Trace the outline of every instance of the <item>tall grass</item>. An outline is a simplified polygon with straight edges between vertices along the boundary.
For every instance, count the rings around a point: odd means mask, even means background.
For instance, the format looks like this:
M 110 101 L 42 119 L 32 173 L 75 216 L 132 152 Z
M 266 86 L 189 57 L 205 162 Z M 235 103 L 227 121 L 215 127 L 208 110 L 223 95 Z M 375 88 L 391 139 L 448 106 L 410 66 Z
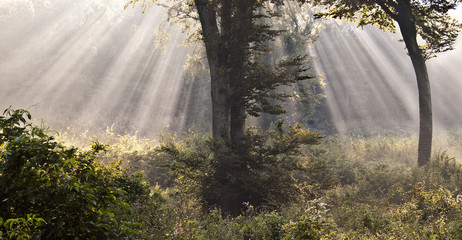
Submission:
M 429 166 L 416 168 L 417 150 L 417 137 L 411 134 L 362 136 L 328 136 L 319 145 L 303 147 L 301 159 L 305 170 L 298 170 L 291 176 L 298 180 L 300 191 L 299 201 L 280 207 L 276 212 L 247 206 L 247 210 L 237 217 L 226 216 L 218 209 L 206 209 L 197 199 L 181 197 L 175 189 L 175 183 L 170 175 L 166 157 L 154 150 L 158 142 L 136 136 L 116 135 L 109 129 L 104 136 L 98 138 L 101 143 L 109 145 L 109 150 L 99 157 L 105 161 L 116 159 L 123 159 L 128 167 L 137 168 L 144 172 L 146 179 L 155 184 L 166 200 L 161 214 L 144 212 L 139 215 L 148 220 L 151 213 L 158 218 L 156 224 L 162 223 L 163 234 L 159 235 L 146 234 L 146 239 L 462 239 L 462 168 L 460 164 L 462 153 L 462 134 L 458 132 L 447 132 L 434 136 L 434 153 Z M 79 136 L 61 132 L 57 139 L 61 141 L 68 141 L 77 146 L 94 138 L 85 135 Z M 195 135 L 189 141 L 203 141 L 205 136 Z M 183 141 L 176 147 L 185 148 L 192 142 Z M 149 227 L 149 220 L 144 223 Z

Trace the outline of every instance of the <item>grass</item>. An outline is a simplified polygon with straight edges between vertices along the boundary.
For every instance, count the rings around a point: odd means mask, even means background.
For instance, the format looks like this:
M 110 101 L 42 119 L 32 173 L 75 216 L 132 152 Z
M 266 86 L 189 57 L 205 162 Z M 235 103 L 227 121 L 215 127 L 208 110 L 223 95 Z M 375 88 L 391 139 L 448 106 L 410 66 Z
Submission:
M 273 210 L 246 205 L 247 210 L 238 216 L 231 217 L 214 208 L 206 207 L 192 195 L 182 195 L 176 188 L 174 177 L 170 175 L 165 156 L 155 150 L 157 142 L 136 136 L 116 135 L 110 129 L 98 140 L 104 144 L 109 144 L 109 150 L 99 157 L 105 161 L 120 159 L 125 160 L 125 166 L 142 171 L 146 179 L 160 191 L 165 200 L 161 213 L 145 211 L 139 213 L 146 234 L 144 239 L 462 239 L 462 168 L 460 164 L 462 153 L 462 134 L 455 132 L 448 132 L 434 137 L 434 154 L 430 165 L 422 168 L 415 167 L 417 155 L 417 137 L 409 134 L 394 135 L 356 136 L 328 136 L 318 145 L 303 147 L 303 155 L 299 157 L 305 169 L 295 171 L 293 177 L 299 180 L 300 196 L 292 203 Z M 93 139 L 85 135 L 77 136 L 61 131 L 56 139 L 79 146 L 83 142 Z M 154 235 L 148 232 L 154 227 L 160 230 Z M 149 220 L 152 216 L 156 216 L 155 227 Z M 192 138 L 199 142 L 201 137 L 197 135 Z

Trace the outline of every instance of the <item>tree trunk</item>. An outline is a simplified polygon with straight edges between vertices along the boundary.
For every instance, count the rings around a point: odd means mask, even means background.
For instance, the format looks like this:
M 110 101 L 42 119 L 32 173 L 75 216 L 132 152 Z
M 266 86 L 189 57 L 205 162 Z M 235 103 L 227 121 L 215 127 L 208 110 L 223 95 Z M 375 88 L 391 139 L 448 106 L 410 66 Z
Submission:
M 398 23 L 407 49 L 413 65 L 416 76 L 419 96 L 419 116 L 420 120 L 419 131 L 418 158 L 418 166 L 424 166 L 430 161 L 432 144 L 432 114 L 431 95 L 430 84 L 424 57 L 422 52 L 417 43 L 417 31 L 413 16 L 408 1 L 399 1 L 398 18 Z
M 245 90 L 243 88 L 245 79 L 244 75 L 245 67 L 244 65 L 248 57 L 249 45 L 253 22 L 253 13 L 255 1 L 251 0 L 235 0 L 234 3 L 236 11 L 232 19 L 232 28 L 234 33 L 230 42 L 233 50 L 230 54 L 230 82 L 231 102 L 230 107 L 231 115 L 230 123 L 231 149 L 235 152 L 240 153 L 245 150 L 245 143 L 244 139 L 245 135 L 245 122 L 246 116 L 244 94 Z
M 248 56 L 250 38 L 253 22 L 253 12 L 256 1 L 252 0 L 222 0 L 219 14 L 213 4 L 208 0 L 195 0 L 195 4 L 198 11 L 200 21 L 210 70 L 211 82 L 212 108 L 212 126 L 213 138 L 218 141 L 223 141 L 234 151 L 238 152 L 246 147 L 244 145 L 245 123 L 246 116 L 245 109 L 245 103 L 243 98 L 244 64 Z
M 231 104 L 231 127 L 230 131 L 231 141 L 231 146 L 232 150 L 239 153 L 240 152 L 245 149 L 244 143 L 245 144 L 244 138 L 245 136 L 245 118 L 246 118 L 244 106 L 241 104 Z M 234 102 L 234 99 L 232 99 L 232 102 Z
M 212 115 L 212 132 L 214 140 L 219 141 L 223 141 L 227 144 L 231 143 L 229 134 L 230 130 L 229 89 L 229 81 L 226 77 L 226 66 L 227 59 L 226 48 L 219 31 L 215 9 L 208 0 L 195 0 L 196 5 L 201 25 L 210 72 L 211 80 Z

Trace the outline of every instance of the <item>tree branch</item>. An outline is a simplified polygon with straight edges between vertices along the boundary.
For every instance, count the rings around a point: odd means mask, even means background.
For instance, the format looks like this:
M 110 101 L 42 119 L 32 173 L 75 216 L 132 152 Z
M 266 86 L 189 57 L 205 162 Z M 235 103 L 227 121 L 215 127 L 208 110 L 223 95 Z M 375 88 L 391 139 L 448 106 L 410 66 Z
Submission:
M 385 1 L 381 0 L 376 0 L 376 3 L 391 17 L 396 21 L 397 21 L 398 17 L 398 15 L 392 12 L 390 8 L 386 5 Z

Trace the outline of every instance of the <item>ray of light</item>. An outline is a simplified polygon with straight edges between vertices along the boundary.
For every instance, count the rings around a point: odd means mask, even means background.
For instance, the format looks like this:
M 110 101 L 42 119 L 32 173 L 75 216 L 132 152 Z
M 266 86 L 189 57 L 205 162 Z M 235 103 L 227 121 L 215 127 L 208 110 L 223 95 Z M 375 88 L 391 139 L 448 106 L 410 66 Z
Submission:
M 407 128 L 416 129 L 418 120 L 418 104 L 417 89 L 414 72 L 409 58 L 406 53 L 403 43 L 399 42 L 399 34 L 384 33 L 373 28 L 355 29 L 354 25 L 340 24 L 340 29 L 331 27 L 329 31 L 323 32 L 320 39 L 310 51 L 317 56 L 316 68 L 318 72 L 326 73 L 326 87 L 327 102 L 337 128 L 341 132 L 360 131 L 374 131 L 374 129 L 394 129 Z M 462 101 L 460 93 L 462 89 L 460 78 L 460 67 L 462 63 L 460 46 L 461 42 L 460 37 L 456 43 L 456 50 L 441 54 L 436 58 L 432 59 L 427 62 L 432 89 L 433 107 L 435 123 L 436 127 L 462 127 L 460 120 L 462 116 L 458 106 Z
M 195 98 L 191 85 L 180 94 L 183 83 L 183 64 L 189 49 L 177 46 L 186 38 L 179 29 L 171 27 L 165 29 L 172 35 L 164 51 L 156 48 L 154 42 L 154 30 L 164 23 L 163 10 L 155 7 L 143 15 L 136 9 L 123 10 L 124 1 L 90 0 L 73 1 L 69 0 L 5 0 L 0 2 L 0 52 L 0 109 L 10 106 L 25 108 L 38 104 L 30 110 L 48 121 L 59 120 L 65 126 L 70 123 L 92 128 L 104 129 L 113 123 L 115 129 L 132 133 L 137 131 L 153 136 L 176 120 L 179 127 L 184 124 L 186 114 L 193 114 L 191 109 L 177 109 L 180 97 L 184 101 L 180 104 L 188 105 L 187 99 Z M 326 30 L 311 51 L 317 58 L 316 68 L 319 73 L 325 73 L 327 86 L 325 90 L 329 111 L 339 132 L 347 132 L 360 128 L 363 132 L 379 129 L 397 129 L 409 127 L 415 130 L 418 119 L 417 89 L 412 66 L 402 43 L 398 42 L 399 34 L 384 33 L 372 28 L 359 29 L 347 24 L 337 25 Z M 462 83 L 460 75 L 462 41 L 459 37 L 455 49 L 427 62 L 433 91 L 434 115 L 436 126 L 461 128 L 462 113 L 459 109 L 462 102 Z M 458 17 L 462 16 L 462 7 L 452 13 Z
M 156 49 L 154 42 L 154 31 L 165 22 L 164 12 L 163 8 L 156 8 L 143 15 L 136 9 L 123 10 L 124 1 L 89 1 L 11 1 L 2 5 L 8 12 L 0 12 L 0 26 L 9 26 L 5 31 L 7 38 L 0 42 L 0 48 L 5 50 L 7 58 L 0 59 L 0 82 L 5 88 L 0 89 L 0 107 L 5 108 L 10 105 L 23 108 L 38 104 L 31 110 L 51 123 L 61 120 L 63 125 L 72 124 L 102 128 L 112 124 L 122 131 L 145 131 L 155 135 L 168 124 L 173 114 L 182 80 L 183 63 L 188 49 L 178 46 L 186 38 L 178 28 L 166 27 L 166 31 L 171 32 L 172 38 L 167 44 L 166 50 Z M 33 11 L 19 10 L 30 5 Z M 45 6 L 45 2 L 52 3 Z

